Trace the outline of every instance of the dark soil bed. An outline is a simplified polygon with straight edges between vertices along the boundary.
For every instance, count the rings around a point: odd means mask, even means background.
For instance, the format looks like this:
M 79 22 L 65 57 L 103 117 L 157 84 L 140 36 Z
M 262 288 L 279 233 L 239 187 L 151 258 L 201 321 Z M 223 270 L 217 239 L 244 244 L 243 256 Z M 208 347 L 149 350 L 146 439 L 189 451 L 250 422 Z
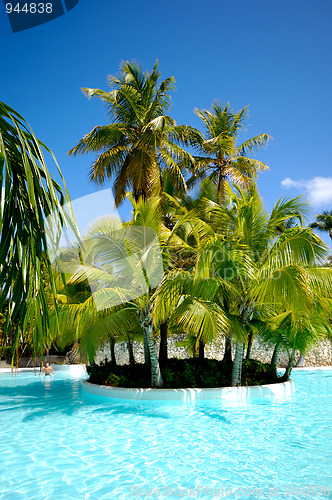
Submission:
M 167 365 L 162 368 L 162 375 L 164 383 L 164 388 L 193 388 L 222 387 L 230 386 L 232 366 L 221 361 L 206 358 L 203 362 L 198 359 L 173 359 L 168 360 Z M 142 364 L 115 366 L 106 360 L 104 363 L 90 365 L 87 369 L 89 376 L 89 382 L 101 385 L 107 385 L 131 388 L 146 388 L 151 387 L 150 378 L 150 371 Z M 254 360 L 243 360 L 242 379 L 242 386 L 270 384 L 280 382 L 281 378 L 277 376 L 276 369 L 269 364 Z

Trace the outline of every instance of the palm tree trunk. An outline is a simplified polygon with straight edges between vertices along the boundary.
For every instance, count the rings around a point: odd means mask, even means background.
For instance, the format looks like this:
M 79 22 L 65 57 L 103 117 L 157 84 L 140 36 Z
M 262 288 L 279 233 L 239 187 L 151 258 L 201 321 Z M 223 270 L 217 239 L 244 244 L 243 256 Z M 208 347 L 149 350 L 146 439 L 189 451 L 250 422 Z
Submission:
M 281 346 L 281 344 L 276 344 L 276 345 L 274 349 L 272 357 L 271 362 L 270 364 L 275 368 L 277 368 L 277 364 L 279 353 Z
M 243 354 L 244 348 L 244 343 L 242 342 L 237 342 L 236 344 L 236 348 L 234 362 L 233 366 L 231 382 L 231 386 L 233 387 L 241 385 L 242 365 Z
M 129 337 L 128 338 L 126 342 L 129 356 L 129 362 L 130 366 L 134 366 L 135 364 L 135 360 L 133 350 L 133 346 L 131 341 Z
M 116 366 L 117 362 L 116 364 L 115 347 L 115 343 L 114 341 L 110 341 L 110 348 L 111 360 L 111 364 L 115 366 Z
M 145 333 L 145 331 L 143 328 L 143 339 L 144 357 L 144 364 L 147 370 L 149 371 L 151 370 L 151 366 L 150 355 L 147 340 Z
M 289 361 L 284 374 L 282 378 L 284 382 L 285 381 L 288 381 L 293 367 L 295 362 L 295 349 L 293 349 L 292 353 L 289 359 Z
M 226 363 L 231 364 L 232 362 L 232 344 L 231 339 L 229 335 L 227 335 L 225 339 L 225 350 L 223 360 Z
M 145 309 L 141 311 L 141 324 L 143 332 L 144 339 L 144 343 L 147 347 L 149 355 L 151 368 L 151 387 L 162 387 L 163 383 L 162 377 L 159 364 L 152 332 L 152 322 L 149 310 L 147 306 Z
M 160 324 L 160 336 L 159 357 L 159 363 L 161 367 L 165 367 L 167 363 L 168 358 L 168 354 L 167 333 L 167 329 L 168 325 L 166 320 Z
M 224 175 L 224 168 L 222 167 L 219 172 L 218 187 L 219 202 L 221 205 L 224 204 L 225 200 L 225 191 L 226 175 Z
M 199 340 L 199 362 L 200 364 L 204 362 L 205 354 L 205 346 L 204 342 L 200 339 Z
M 251 331 L 248 338 L 248 345 L 246 355 L 246 359 L 249 360 L 251 356 L 251 353 L 253 341 L 253 334 Z
M 303 355 L 302 354 L 301 352 L 300 355 L 300 356 L 296 364 L 296 367 L 304 367 L 305 363 L 305 359 Z
M 76 340 L 74 344 L 73 344 L 72 348 L 68 354 L 69 360 L 69 362 L 74 364 L 76 363 L 80 363 L 80 356 L 79 349 L 79 345 L 77 341 Z

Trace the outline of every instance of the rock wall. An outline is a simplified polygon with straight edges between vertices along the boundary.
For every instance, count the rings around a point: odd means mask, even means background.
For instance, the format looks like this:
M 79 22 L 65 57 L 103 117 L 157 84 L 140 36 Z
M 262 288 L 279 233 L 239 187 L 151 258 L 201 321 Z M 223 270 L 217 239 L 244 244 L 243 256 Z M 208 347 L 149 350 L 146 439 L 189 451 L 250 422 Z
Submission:
M 17 365 L 17 368 L 39 368 L 41 365 L 41 359 L 39 355 L 35 360 L 29 357 L 21 357 Z M 50 364 L 63 363 L 68 363 L 64 356 L 49 355 L 49 356 L 45 355 L 43 358 L 43 363 L 49 362 Z M 11 359 L 6 360 L 1 360 L 0 364 L 2 368 L 11 368 Z M 16 362 L 14 362 L 14 368 L 16 368 Z
M 304 366 L 332 366 L 332 343 L 328 340 L 323 340 L 312 348 L 305 356 Z M 176 357 L 183 359 L 191 356 L 186 347 L 180 344 L 185 340 L 185 336 L 173 336 L 168 339 L 168 358 Z M 273 353 L 273 349 L 264 344 L 261 344 L 255 340 L 252 347 L 251 358 L 259 360 L 263 362 L 270 362 Z M 223 338 L 219 338 L 210 345 L 205 347 L 205 354 L 207 358 L 213 358 L 221 360 L 224 354 L 224 345 L 225 343 Z M 125 342 L 115 344 L 115 352 L 117 363 L 121 365 L 129 363 L 129 357 L 127 347 Z M 142 343 L 135 341 L 133 344 L 134 354 L 136 362 L 140 363 L 144 363 L 144 353 Z M 97 353 L 96 362 L 99 363 L 106 358 L 110 359 L 109 347 L 106 345 Z M 282 351 L 279 353 L 278 364 L 279 367 L 286 367 L 288 360 L 288 356 L 286 352 Z M 296 362 L 299 357 L 299 351 L 296 354 Z

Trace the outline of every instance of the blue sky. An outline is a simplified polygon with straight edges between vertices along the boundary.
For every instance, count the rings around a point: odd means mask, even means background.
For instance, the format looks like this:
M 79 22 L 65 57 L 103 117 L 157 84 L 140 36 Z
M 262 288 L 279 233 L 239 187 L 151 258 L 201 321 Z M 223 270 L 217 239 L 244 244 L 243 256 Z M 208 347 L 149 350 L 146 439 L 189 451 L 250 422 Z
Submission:
M 332 15 L 332 0 L 291 0 L 233 0 L 177 1 L 159 2 L 152 0 L 142 2 L 111 0 L 80 0 L 79 4 L 65 15 L 39 27 L 13 34 L 4 10 L 0 5 L 1 74 L 0 79 L 0 99 L 14 108 L 27 119 L 37 136 L 51 148 L 58 161 L 73 199 L 95 192 L 97 188 L 88 181 L 88 170 L 94 156 L 67 157 L 67 152 L 85 134 L 98 124 L 107 124 L 107 117 L 102 104 L 96 100 L 89 101 L 81 92 L 80 87 L 95 87 L 107 90 L 107 74 L 117 74 L 121 60 L 137 59 L 147 69 L 151 70 L 157 58 L 163 78 L 175 76 L 177 91 L 173 94 L 171 115 L 179 122 L 200 126 L 199 120 L 193 113 L 194 108 L 209 109 L 213 100 L 229 101 L 232 108 L 238 110 L 249 104 L 250 113 L 245 139 L 265 131 L 274 138 L 269 147 L 256 156 L 270 166 L 271 171 L 260 175 L 258 185 L 263 199 L 269 210 L 278 197 L 306 193 L 312 204 L 312 217 L 323 210 L 332 210 L 332 179 L 330 150 L 332 105 L 331 97 L 332 79 L 331 59 L 332 37 L 330 26 Z M 119 214 L 127 218 L 129 209 L 122 207 Z M 55 167 L 49 162 L 50 170 L 55 174 Z M 87 205 L 87 211 L 93 213 L 92 207 Z

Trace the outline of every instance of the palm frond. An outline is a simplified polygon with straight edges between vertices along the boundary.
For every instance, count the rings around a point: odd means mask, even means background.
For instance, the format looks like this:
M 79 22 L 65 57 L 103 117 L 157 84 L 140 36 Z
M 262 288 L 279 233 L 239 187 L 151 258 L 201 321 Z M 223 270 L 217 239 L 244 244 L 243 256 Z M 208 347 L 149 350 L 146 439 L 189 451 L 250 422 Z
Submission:
M 265 148 L 268 144 L 268 142 L 273 138 L 267 134 L 264 133 L 249 139 L 241 144 L 241 145 L 234 149 L 234 156 L 247 156 L 248 153 L 251 153 L 256 151 L 260 148 Z
M 78 237 L 77 229 L 72 213 L 66 211 L 63 205 L 70 200 L 65 185 L 63 188 L 52 178 L 47 168 L 43 150 L 50 152 L 46 146 L 36 138 L 26 121 L 16 112 L 4 103 L 0 102 L 0 154 L 1 202 L 4 198 L 5 203 L 1 203 L 0 232 L 0 277 L 2 285 L 0 293 L 0 309 L 7 300 L 9 307 L 5 328 L 5 336 L 13 329 L 15 342 L 19 342 L 21 337 L 25 338 L 30 328 L 35 327 L 34 339 L 40 350 L 49 328 L 49 320 L 47 296 L 55 302 L 56 292 L 52 263 L 48 254 L 48 243 L 47 238 L 48 224 L 54 225 L 54 235 L 65 225 L 70 226 Z M 43 279 L 43 269 L 47 270 L 48 284 Z M 55 161 L 58 172 L 63 180 L 59 167 Z

